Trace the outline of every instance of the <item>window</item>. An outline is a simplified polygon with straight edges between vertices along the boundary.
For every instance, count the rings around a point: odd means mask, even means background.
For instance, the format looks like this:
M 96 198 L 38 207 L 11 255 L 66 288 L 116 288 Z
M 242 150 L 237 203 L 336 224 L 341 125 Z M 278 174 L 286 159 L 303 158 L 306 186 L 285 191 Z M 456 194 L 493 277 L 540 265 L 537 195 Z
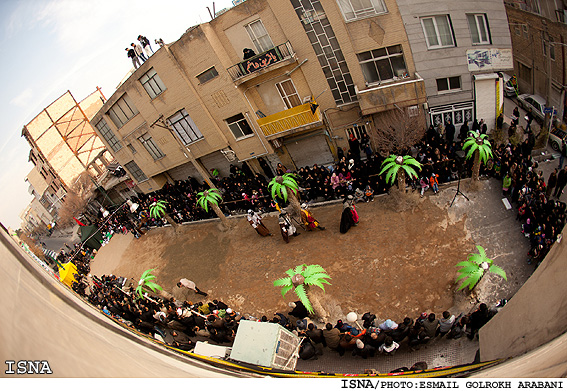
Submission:
M 127 95 L 123 95 L 110 109 L 107 113 L 116 126 L 118 128 L 122 127 L 128 120 L 135 116 L 138 112 L 136 108 L 133 104 L 130 99 Z
M 471 34 L 473 44 L 490 44 L 490 37 L 486 15 L 484 14 L 468 14 L 467 18 Z
M 161 94 L 166 88 L 154 69 L 152 68 L 142 76 L 139 80 L 141 84 L 142 84 L 146 91 L 152 99 Z
M 437 16 L 429 17 L 421 19 L 422 25 L 425 35 L 428 48 L 433 49 L 455 46 L 452 30 L 450 23 L 449 15 L 439 15 Z
M 338 3 L 346 21 L 356 20 L 361 18 L 368 17 L 387 12 L 387 10 L 382 0 L 338 0 Z
M 214 66 L 196 76 L 199 81 L 200 84 L 203 84 L 219 75 L 215 67 Z
M 287 109 L 297 106 L 301 105 L 301 100 L 299 96 L 291 79 L 289 79 L 276 84 L 276 87 L 279 93 L 282 98 Z
M 438 92 L 451 92 L 457 90 L 461 90 L 461 81 L 460 76 L 454 76 L 456 77 L 441 78 L 436 80 Z
M 196 141 L 204 137 L 199 130 L 194 122 L 188 114 L 184 108 L 172 116 L 168 118 L 168 122 L 180 140 L 185 146 Z
M 146 175 L 144 173 L 134 161 L 127 162 L 124 166 L 130 173 L 134 179 L 138 182 L 142 182 L 148 179 Z
M 237 139 L 253 134 L 253 131 L 246 120 L 242 114 L 238 114 L 226 119 L 226 121 L 235 138 Z
M 522 26 L 524 38 L 529 38 L 529 33 L 528 26 L 529 25 L 525 24 Z
M 417 117 L 419 114 L 419 106 L 413 105 L 415 106 L 410 106 L 407 108 L 407 112 L 409 117 Z
M 122 148 L 122 145 L 116 136 L 110 128 L 104 119 L 101 119 L 95 126 L 100 133 L 103 138 L 114 152 L 116 152 Z
M 245 28 L 254 44 L 257 50 L 257 54 L 262 53 L 274 47 L 273 43 L 264 26 L 260 19 L 245 26 Z
M 541 14 L 540 9 L 541 9 L 540 2 L 539 0 L 524 0 L 521 2 L 519 2 L 520 9 L 530 12 L 538 14 Z
M 548 47 L 549 49 L 549 57 L 551 60 L 555 60 L 555 53 L 554 46 L 553 44 L 549 44 L 545 39 L 542 39 L 542 41 L 543 53 L 544 57 L 548 57 Z M 550 39 L 552 39 L 551 36 Z
M 368 84 L 390 80 L 397 78 L 403 78 L 408 77 L 408 74 L 404 59 L 401 45 L 387 47 L 357 54 L 357 56 L 367 83 Z
M 128 147 L 132 153 L 132 154 L 136 154 L 137 152 L 137 151 L 133 145 L 131 144 L 127 144 Z
M 146 149 L 155 161 L 156 160 L 160 159 L 165 156 L 155 143 L 150 135 L 146 133 L 142 136 L 138 138 L 138 139 Z

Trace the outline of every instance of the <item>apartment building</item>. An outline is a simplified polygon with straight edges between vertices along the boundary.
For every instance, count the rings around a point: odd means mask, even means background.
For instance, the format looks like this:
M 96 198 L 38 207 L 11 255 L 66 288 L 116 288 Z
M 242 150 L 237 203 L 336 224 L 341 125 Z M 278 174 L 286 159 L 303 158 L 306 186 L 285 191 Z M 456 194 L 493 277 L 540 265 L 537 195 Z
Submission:
M 517 78 L 520 92 L 539 95 L 545 99 L 549 98 L 548 104 L 557 110 L 557 117 L 567 123 L 567 98 L 566 94 L 567 84 L 566 48 L 567 40 L 567 0 L 525 0 L 505 1 L 514 53 L 514 73 Z
M 372 130 L 377 117 L 390 110 L 411 111 L 412 115 L 423 115 L 423 105 L 426 101 L 424 81 L 416 71 L 411 49 L 397 4 L 392 0 L 370 0 L 363 2 L 345 0 L 247 0 L 219 15 L 211 21 L 191 28 L 178 40 L 161 48 L 127 78 L 90 121 L 108 148 L 145 193 L 161 188 L 168 181 L 192 177 L 207 180 L 212 169 L 217 169 L 223 177 L 230 175 L 230 165 L 246 162 L 254 171 L 261 172 L 263 162 L 273 167 L 280 162 L 292 169 L 308 165 L 334 162 L 337 148 L 348 147 L 347 136 Z
M 503 107 L 503 82 L 500 72 L 513 70 L 512 47 L 504 5 L 501 1 L 481 0 L 447 0 L 443 1 L 419 0 L 397 0 L 408 37 L 416 69 L 425 81 L 428 106 L 428 121 L 436 126 L 447 124 L 449 120 L 458 128 L 466 121 L 470 127 L 472 121 L 484 119 L 489 128 L 495 128 L 495 122 Z
M 103 105 L 104 97 L 98 87 L 97 90 L 78 103 L 69 90 L 44 109 L 31 121 L 23 127 L 22 135 L 30 145 L 29 161 L 33 163 L 34 167 L 25 179 L 29 184 L 29 191 L 34 197 L 30 205 L 35 222 L 56 221 L 59 209 L 65 196 L 79 175 L 87 170 L 93 179 L 100 177 L 106 171 L 106 167 L 113 158 L 106 150 L 105 146 L 98 137 L 88 121 L 99 109 Z

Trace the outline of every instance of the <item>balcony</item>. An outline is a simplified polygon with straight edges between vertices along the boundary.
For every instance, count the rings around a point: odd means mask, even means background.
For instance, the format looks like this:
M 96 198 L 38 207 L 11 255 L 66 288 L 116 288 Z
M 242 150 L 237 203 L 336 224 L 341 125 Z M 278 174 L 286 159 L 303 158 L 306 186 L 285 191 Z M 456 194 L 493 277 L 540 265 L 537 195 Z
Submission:
M 268 70 L 278 69 L 279 68 L 292 63 L 296 61 L 295 54 L 289 40 L 285 43 L 277 46 L 253 57 L 245 60 L 227 69 L 235 84 L 238 85 L 243 83 L 255 77 L 264 73 Z
M 416 72 L 414 78 L 406 78 L 381 85 L 360 90 L 355 86 L 356 92 L 363 115 L 368 115 L 393 109 L 400 106 L 412 106 L 424 103 L 426 102 L 426 95 L 424 81 Z
M 320 110 L 316 102 L 312 102 L 298 106 L 258 119 L 257 122 L 267 139 L 273 139 L 279 137 L 285 136 L 302 131 L 316 128 L 322 125 L 321 115 Z

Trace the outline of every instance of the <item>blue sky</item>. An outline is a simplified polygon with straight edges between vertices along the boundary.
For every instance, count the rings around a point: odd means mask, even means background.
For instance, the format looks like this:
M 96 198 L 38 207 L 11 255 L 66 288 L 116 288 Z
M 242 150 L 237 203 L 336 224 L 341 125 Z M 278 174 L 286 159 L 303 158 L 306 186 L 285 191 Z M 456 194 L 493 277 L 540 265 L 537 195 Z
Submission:
M 132 64 L 124 49 L 141 34 L 147 36 L 155 50 L 154 39 L 161 38 L 166 42 L 175 42 L 190 26 L 211 20 L 206 7 L 213 9 L 213 1 L 189 0 L 165 0 L 160 2 L 144 0 L 0 0 L 0 44 L 3 70 L 0 74 L 1 96 L 0 111 L 0 221 L 6 226 L 15 229 L 20 227 L 20 213 L 32 200 L 25 178 L 33 166 L 28 160 L 29 146 L 21 134 L 22 127 L 31 121 L 44 108 L 68 90 L 80 101 L 94 91 L 98 85 L 105 96 L 110 97 L 118 84 L 131 68 Z M 231 0 L 218 0 L 214 2 L 216 11 L 233 5 Z

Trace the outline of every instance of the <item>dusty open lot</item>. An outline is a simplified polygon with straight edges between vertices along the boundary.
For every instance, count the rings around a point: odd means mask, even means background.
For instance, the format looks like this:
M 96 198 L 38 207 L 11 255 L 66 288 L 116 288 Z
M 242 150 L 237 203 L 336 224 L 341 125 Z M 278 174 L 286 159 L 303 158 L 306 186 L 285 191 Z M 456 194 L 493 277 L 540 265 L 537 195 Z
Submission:
M 361 223 L 345 234 L 338 233 L 342 204 L 334 204 L 313 208 L 314 215 L 326 227 L 325 231 L 306 232 L 299 229 L 301 236 L 293 237 L 287 245 L 279 234 L 276 216 L 268 216 L 263 220 L 274 236 L 262 237 L 242 218 L 232 218 L 234 228 L 225 232 L 221 231 L 216 221 L 180 226 L 177 233 L 170 227 L 153 229 L 139 239 L 134 239 L 132 235 L 116 235 L 109 244 L 101 249 L 92 264 L 92 274 L 113 274 L 137 280 L 144 270 L 154 267 L 158 284 L 178 298 L 199 301 L 202 297 L 176 287 L 176 282 L 183 277 L 193 280 L 200 289 L 209 292 L 209 299 L 217 298 L 225 302 L 241 313 L 259 316 L 285 310 L 288 302 L 298 300 L 292 291 L 282 298 L 279 288 L 273 287 L 272 281 L 283 276 L 287 269 L 303 263 L 322 265 L 332 278 L 324 296 L 323 303 L 333 319 L 338 319 L 350 311 L 375 313 L 379 318 L 401 320 L 406 316 L 414 317 L 424 311 L 441 312 L 454 306 L 456 263 L 467 258 L 467 254 L 474 250 L 474 245 L 466 228 L 466 213 L 457 218 L 450 218 L 445 204 L 438 207 L 438 200 L 414 196 L 415 206 L 403 212 L 395 212 L 390 196 L 376 198 L 374 202 L 357 204 Z

